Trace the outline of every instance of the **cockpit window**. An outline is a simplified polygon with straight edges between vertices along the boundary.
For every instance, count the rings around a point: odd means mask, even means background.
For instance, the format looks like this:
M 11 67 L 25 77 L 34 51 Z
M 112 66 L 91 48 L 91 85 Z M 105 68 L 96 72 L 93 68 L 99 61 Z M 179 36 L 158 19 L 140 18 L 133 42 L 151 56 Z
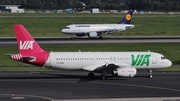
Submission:
M 63 29 L 70 29 L 70 27 L 66 27 Z
M 167 59 L 165 57 L 161 57 L 161 60 Z

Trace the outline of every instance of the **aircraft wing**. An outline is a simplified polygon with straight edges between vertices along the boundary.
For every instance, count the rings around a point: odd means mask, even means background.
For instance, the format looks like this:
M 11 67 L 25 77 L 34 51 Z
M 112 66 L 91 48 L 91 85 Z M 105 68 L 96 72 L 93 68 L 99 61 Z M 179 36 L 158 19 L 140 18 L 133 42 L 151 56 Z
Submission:
M 90 71 L 94 72 L 101 73 L 105 71 L 107 71 L 111 72 L 111 71 L 116 69 L 117 68 L 122 67 L 120 68 L 128 67 L 132 67 L 130 65 L 124 64 L 120 64 L 113 62 L 105 62 L 104 64 L 98 65 L 94 65 L 88 66 L 83 68 L 83 70 Z

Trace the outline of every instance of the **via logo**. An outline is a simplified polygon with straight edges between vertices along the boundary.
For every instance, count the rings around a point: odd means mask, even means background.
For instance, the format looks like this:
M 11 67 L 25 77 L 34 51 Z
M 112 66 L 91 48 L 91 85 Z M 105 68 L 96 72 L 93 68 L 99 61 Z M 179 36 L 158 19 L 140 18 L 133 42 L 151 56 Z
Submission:
M 25 42 L 20 41 L 20 50 L 26 50 L 30 49 L 33 50 L 33 45 L 34 41 L 23 41 Z
M 132 66 L 143 66 L 144 65 L 149 66 L 150 60 L 150 56 L 152 55 L 148 54 L 138 54 L 135 58 L 135 55 L 131 55 L 132 61 Z

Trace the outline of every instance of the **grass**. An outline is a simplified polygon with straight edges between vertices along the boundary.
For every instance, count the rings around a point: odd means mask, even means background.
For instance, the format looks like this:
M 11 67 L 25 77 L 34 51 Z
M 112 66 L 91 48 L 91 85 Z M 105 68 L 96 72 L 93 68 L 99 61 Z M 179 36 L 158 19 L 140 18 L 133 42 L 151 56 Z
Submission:
M 64 13 L 56 14 L 38 14 L 34 13 L 36 14 L 2 14 L 0 17 L 0 37 L 14 37 L 13 26 L 13 24 L 19 23 L 24 25 L 28 30 L 34 37 L 58 37 L 71 36 L 64 34 L 63 35 L 60 31 L 62 28 L 70 24 L 86 24 L 90 23 L 94 24 L 98 23 L 101 24 L 105 23 L 109 24 L 112 23 L 116 23 L 120 21 L 124 15 L 120 14 L 69 14 Z M 120 32 L 113 34 L 106 34 L 112 36 L 162 36 L 160 35 L 167 36 L 179 36 L 180 31 L 179 26 L 180 28 L 180 20 L 178 20 L 180 17 L 179 15 L 139 15 L 135 14 L 134 16 L 133 14 L 132 24 L 134 24 L 137 26 L 133 29 L 131 29 L 126 31 Z M 27 17 L 22 17 L 24 16 L 31 16 Z M 11 16 L 15 16 L 16 17 L 11 17 Z M 36 17 L 31 17 L 32 16 L 34 16 Z
M 180 65 L 174 65 L 168 68 L 156 70 L 154 71 L 162 71 L 167 72 L 165 71 L 170 72 L 168 71 L 173 72 L 179 72 L 180 70 Z

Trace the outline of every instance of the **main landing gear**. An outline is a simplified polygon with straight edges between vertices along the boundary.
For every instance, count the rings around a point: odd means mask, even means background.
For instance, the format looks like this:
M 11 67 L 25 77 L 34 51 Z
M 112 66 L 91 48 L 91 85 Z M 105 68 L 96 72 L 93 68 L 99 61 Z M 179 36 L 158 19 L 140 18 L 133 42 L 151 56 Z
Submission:
M 103 39 L 103 36 L 99 36 L 99 39 Z
M 104 80 L 108 79 L 107 78 L 105 75 L 101 75 L 101 79 Z
M 95 77 L 95 76 L 93 72 L 90 72 L 88 75 L 89 78 L 92 79 Z
M 92 72 L 91 71 L 88 75 L 88 76 L 90 79 L 94 79 L 95 78 L 95 74 Z M 106 75 L 102 75 L 100 76 L 102 80 L 106 80 L 107 79 Z
M 71 39 L 75 39 L 74 33 L 73 35 L 72 33 Z
M 149 74 L 149 78 L 150 78 L 154 77 L 152 75 L 152 70 L 148 70 Z

